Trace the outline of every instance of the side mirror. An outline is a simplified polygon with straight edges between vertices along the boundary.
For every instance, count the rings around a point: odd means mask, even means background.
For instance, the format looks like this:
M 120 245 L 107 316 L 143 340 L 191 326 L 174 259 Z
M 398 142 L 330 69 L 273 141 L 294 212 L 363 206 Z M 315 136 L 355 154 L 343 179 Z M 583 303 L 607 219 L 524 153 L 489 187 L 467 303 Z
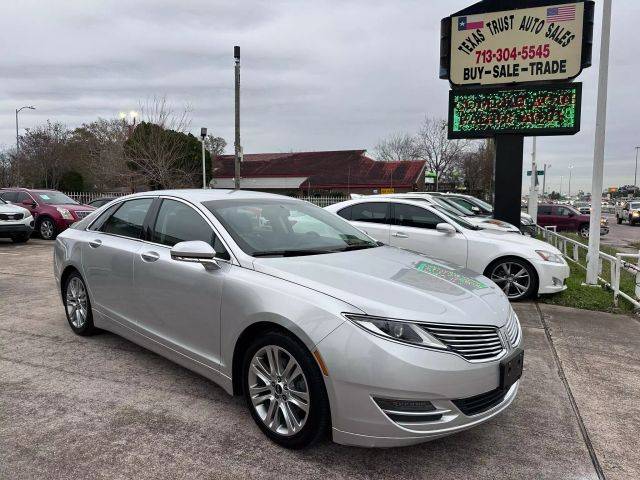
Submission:
M 21 202 L 22 205 L 30 207 L 35 207 L 35 205 L 36 205 L 34 201 L 27 199 Z
M 575 213 L 571 211 L 570 211 L 568 215 L 570 217 L 574 217 L 575 215 Z
M 191 263 L 200 263 L 208 270 L 213 270 L 221 268 L 215 259 L 216 253 L 213 247 L 209 244 L 203 241 L 197 240 L 199 241 L 190 241 L 180 242 L 173 246 L 170 251 L 170 255 L 173 260 Z
M 437 231 L 444 234 L 455 234 L 457 230 L 451 224 L 442 222 L 444 223 L 438 223 L 436 226 L 436 231 Z

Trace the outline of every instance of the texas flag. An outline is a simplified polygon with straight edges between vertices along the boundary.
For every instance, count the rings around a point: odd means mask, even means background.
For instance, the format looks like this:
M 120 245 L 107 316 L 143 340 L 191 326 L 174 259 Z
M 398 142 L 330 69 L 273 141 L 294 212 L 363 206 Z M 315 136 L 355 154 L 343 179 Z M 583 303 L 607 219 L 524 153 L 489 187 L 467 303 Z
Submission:
M 471 30 L 479 29 L 484 27 L 484 23 L 482 20 L 478 21 L 470 21 L 473 20 L 465 16 L 458 19 L 458 31 Z

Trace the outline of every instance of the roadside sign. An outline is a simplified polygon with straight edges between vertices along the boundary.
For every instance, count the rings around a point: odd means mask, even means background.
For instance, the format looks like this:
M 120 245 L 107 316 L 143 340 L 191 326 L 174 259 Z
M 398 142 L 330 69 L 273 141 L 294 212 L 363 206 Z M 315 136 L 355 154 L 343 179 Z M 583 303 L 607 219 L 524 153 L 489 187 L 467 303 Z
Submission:
M 532 82 L 565 81 L 575 78 L 580 74 L 583 67 L 590 66 L 592 25 L 592 2 L 587 2 L 589 16 L 585 14 L 585 1 L 520 8 L 515 1 L 502 4 L 516 5 L 513 9 L 507 10 L 471 13 L 463 11 L 442 21 L 450 24 L 443 26 L 443 41 L 449 37 L 448 72 L 440 78 L 448 78 L 453 86 L 474 85 L 490 85 Z
M 581 96 L 581 83 L 570 83 L 566 84 L 551 84 L 543 86 L 489 87 L 457 89 L 449 91 L 449 138 L 481 138 L 492 137 L 498 134 L 520 134 L 530 136 L 561 135 L 574 134 L 580 130 Z
M 540 176 L 544 176 L 544 170 L 537 170 L 537 175 Z M 532 171 L 529 170 L 528 172 L 527 170 L 527 176 L 531 177 Z
M 395 189 L 393 188 L 381 188 L 381 194 L 391 194 L 395 193 Z

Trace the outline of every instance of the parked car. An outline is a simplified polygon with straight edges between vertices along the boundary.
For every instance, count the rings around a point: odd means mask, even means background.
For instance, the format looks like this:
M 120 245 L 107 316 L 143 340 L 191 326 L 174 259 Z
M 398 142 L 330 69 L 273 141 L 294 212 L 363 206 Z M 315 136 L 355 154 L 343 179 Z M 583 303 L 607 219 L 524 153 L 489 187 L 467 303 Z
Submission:
M 87 203 L 87 205 L 91 206 L 97 209 L 117 198 L 118 197 L 108 196 L 106 197 L 101 197 L 93 200 Z
M 0 198 L 0 238 L 11 238 L 14 243 L 24 243 L 28 241 L 33 230 L 34 224 L 34 220 L 30 212 L 26 209 L 20 206 L 9 203 Z
M 574 207 L 582 214 L 589 215 L 591 211 L 590 203 L 586 202 L 579 201 L 574 203 Z
M 139 193 L 119 199 L 111 206 L 91 214 L 58 236 L 54 250 L 54 271 L 70 327 L 78 335 L 89 335 L 99 328 L 115 332 L 219 383 L 228 393 L 244 396 L 254 421 L 269 438 L 287 448 L 305 447 L 331 429 L 333 440 L 341 444 L 388 447 L 413 444 L 457 432 L 485 422 L 506 408 L 516 396 L 522 367 L 521 330 L 518 319 L 501 289 L 488 279 L 469 270 L 419 254 L 382 245 L 337 216 L 304 201 L 266 193 L 224 190 L 190 190 Z
M 493 206 L 485 201 L 469 195 L 452 193 L 434 193 L 448 199 L 456 204 L 469 210 L 478 216 L 492 218 L 493 216 Z M 535 229 L 535 223 L 529 213 L 521 212 L 520 217 L 521 226 L 520 229 L 523 234 L 534 236 L 536 232 Z
M 581 213 L 573 207 L 569 205 L 541 204 L 538 207 L 538 224 L 543 227 L 551 226 L 555 226 L 558 231 L 570 231 L 577 232 L 584 237 L 589 237 L 590 216 Z M 605 235 L 609 233 L 608 219 L 601 217 L 600 234 Z
M 77 221 L 85 217 L 95 209 L 91 206 L 80 204 L 61 192 L 53 190 L 48 190 L 16 188 L 2 188 L 0 192 L 0 198 L 22 206 L 30 212 L 35 222 L 35 230 L 43 239 L 52 240 L 61 232 Z
M 627 221 L 631 225 L 633 225 L 640 222 L 640 201 L 626 201 L 616 206 L 615 210 L 616 220 L 617 224 L 622 224 L 623 221 Z
M 330 211 L 336 213 L 377 240 L 389 245 L 417 252 L 462 266 L 474 271 L 481 272 L 495 282 L 511 300 L 522 300 L 538 294 L 555 293 L 565 289 L 565 281 L 569 274 L 569 268 L 560 251 L 547 243 L 519 234 L 495 230 L 480 229 L 459 217 L 454 217 L 442 208 L 419 201 L 394 198 L 363 199 L 341 202 L 325 208 Z

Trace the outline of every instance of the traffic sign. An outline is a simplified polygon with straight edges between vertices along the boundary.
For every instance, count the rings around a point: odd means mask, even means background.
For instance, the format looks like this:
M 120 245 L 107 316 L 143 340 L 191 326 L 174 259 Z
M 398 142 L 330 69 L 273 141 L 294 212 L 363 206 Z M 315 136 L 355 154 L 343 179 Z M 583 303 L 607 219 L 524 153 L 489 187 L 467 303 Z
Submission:
M 537 175 L 540 176 L 544 176 L 544 170 L 537 170 Z M 531 177 L 532 171 L 529 170 L 528 172 L 527 170 L 527 176 Z

